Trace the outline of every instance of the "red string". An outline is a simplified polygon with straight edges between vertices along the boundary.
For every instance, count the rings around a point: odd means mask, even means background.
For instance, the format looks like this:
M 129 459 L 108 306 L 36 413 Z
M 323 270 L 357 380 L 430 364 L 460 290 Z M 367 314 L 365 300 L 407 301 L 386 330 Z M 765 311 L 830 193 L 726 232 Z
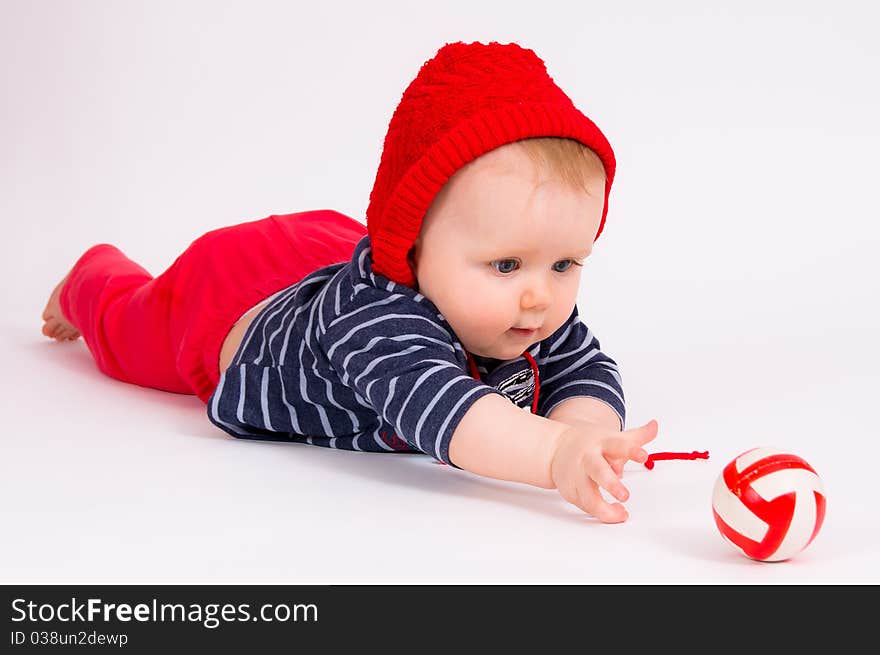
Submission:
M 478 370 L 475 362 L 472 356 L 469 352 L 466 352 L 467 356 L 467 360 L 472 377 L 481 382 L 481 377 Z
M 644 464 L 647 469 L 653 469 L 655 460 L 666 460 L 679 459 L 684 460 L 707 459 L 709 458 L 709 452 L 705 451 L 701 452 L 697 451 L 693 451 L 689 453 L 679 452 L 659 452 L 650 454 Z
M 540 390 L 539 371 L 537 364 L 531 354 L 527 350 L 522 354 L 528 361 L 532 370 L 535 386 L 531 411 L 533 414 L 537 414 L 538 403 Z

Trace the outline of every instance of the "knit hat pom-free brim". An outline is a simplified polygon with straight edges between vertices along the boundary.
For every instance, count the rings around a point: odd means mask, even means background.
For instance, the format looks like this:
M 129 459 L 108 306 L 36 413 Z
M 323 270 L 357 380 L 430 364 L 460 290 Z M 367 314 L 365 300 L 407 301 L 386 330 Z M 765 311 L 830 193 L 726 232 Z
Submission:
M 531 50 L 515 44 L 454 42 L 446 44 L 430 59 L 423 64 L 404 92 L 391 118 L 366 215 L 375 271 L 400 284 L 412 287 L 415 281 L 407 261 L 407 254 L 418 236 L 423 217 L 440 188 L 461 167 L 485 153 L 507 143 L 531 137 L 562 137 L 575 139 L 594 151 L 603 163 L 606 174 L 604 210 L 596 238 L 602 233 L 608 208 L 608 198 L 615 171 L 615 158 L 610 144 L 596 125 L 578 109 L 549 75 L 544 62 Z

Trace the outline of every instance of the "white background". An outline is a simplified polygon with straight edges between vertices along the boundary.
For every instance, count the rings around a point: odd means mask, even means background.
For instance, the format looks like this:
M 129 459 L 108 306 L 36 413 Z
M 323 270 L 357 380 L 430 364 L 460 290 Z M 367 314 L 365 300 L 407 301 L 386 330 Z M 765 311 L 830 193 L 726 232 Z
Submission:
M 875 583 L 880 582 L 877 395 L 880 390 L 878 151 L 878 9 L 866 2 L 436 2 L 1 1 L 0 6 L 0 218 L 2 225 L 3 450 L 0 459 L 0 581 L 54 583 Z M 49 293 L 84 249 L 109 242 L 158 275 L 190 241 L 209 229 L 279 213 L 331 207 L 363 221 L 387 124 L 405 86 L 442 44 L 455 40 L 516 42 L 537 51 L 552 77 L 609 138 L 619 159 L 607 224 L 584 274 L 580 311 L 622 371 L 631 428 L 657 417 L 661 432 L 649 450 L 710 450 L 709 461 L 659 463 L 652 472 L 631 464 L 624 478 L 632 493 L 629 522 L 611 527 L 597 523 L 548 490 L 480 478 L 419 455 L 374 455 L 233 439 L 210 424 L 199 399 L 127 385 L 99 374 L 83 342 L 59 344 L 40 335 L 40 315 Z M 734 552 L 718 535 L 710 511 L 712 485 L 725 464 L 739 453 L 759 445 L 777 446 L 806 458 L 824 479 L 829 512 L 816 542 L 789 562 L 761 565 Z

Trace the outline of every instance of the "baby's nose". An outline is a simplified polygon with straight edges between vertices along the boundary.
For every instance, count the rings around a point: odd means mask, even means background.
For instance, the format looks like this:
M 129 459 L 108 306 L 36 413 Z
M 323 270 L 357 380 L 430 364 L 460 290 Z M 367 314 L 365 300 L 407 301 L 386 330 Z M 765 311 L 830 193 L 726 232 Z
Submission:
M 524 291 L 521 298 L 521 306 L 526 309 L 543 308 L 550 304 L 552 297 L 548 286 L 543 284 L 531 284 Z

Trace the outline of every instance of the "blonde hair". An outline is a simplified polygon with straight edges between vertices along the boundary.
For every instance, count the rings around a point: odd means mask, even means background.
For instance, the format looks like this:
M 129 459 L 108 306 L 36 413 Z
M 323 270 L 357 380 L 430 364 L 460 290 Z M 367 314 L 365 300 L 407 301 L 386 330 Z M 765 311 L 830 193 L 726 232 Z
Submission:
M 600 158 L 588 147 L 574 139 L 559 137 L 533 137 L 514 142 L 523 149 L 537 168 L 541 171 L 558 178 L 571 188 L 589 193 L 587 182 L 597 178 L 606 181 L 606 172 Z

